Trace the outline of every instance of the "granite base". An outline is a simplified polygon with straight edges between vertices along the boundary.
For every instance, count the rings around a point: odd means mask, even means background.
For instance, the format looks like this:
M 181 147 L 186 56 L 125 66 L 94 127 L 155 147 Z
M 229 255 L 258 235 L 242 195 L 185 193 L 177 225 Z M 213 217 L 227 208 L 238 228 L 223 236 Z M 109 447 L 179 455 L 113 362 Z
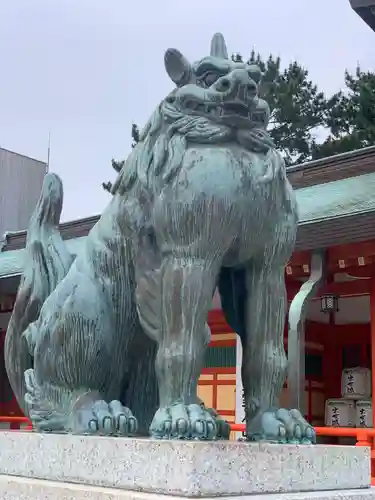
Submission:
M 334 446 L 310 446 L 255 444 L 236 442 L 158 441 L 146 439 L 134 439 L 21 432 L 2 432 L 0 436 L 0 474 L 3 482 L 15 476 L 12 484 L 30 484 L 21 481 L 33 480 L 36 488 L 46 488 L 47 482 L 56 481 L 60 489 L 74 487 L 66 483 L 76 483 L 80 491 L 91 491 L 92 487 L 101 487 L 101 496 L 86 496 L 82 498 L 134 498 L 137 492 L 185 497 L 251 496 L 252 500 L 258 495 L 277 493 L 287 493 L 291 499 L 290 492 L 365 489 L 370 487 L 370 449 L 362 447 Z M 2 490 L 0 498 L 33 498 L 32 496 L 6 497 Z M 114 497 L 113 489 L 128 491 Z M 370 489 L 361 493 L 367 495 L 375 495 Z M 60 498 L 81 498 L 68 495 Z M 35 498 L 50 498 L 41 494 Z M 319 498 L 329 498 L 322 494 Z M 273 498 L 284 498 L 279 495 Z
M 117 489 L 48 481 L 44 480 L 19 478 L 10 476 L 0 476 L 0 498 L 3 500 L 45 500 L 186 500 L 186 497 L 146 493 Z M 226 497 L 225 500 L 375 500 L 375 488 L 368 489 L 344 490 L 313 492 L 291 493 L 282 493 L 239 496 L 234 496 Z M 207 500 L 217 500 L 217 497 L 208 497 Z

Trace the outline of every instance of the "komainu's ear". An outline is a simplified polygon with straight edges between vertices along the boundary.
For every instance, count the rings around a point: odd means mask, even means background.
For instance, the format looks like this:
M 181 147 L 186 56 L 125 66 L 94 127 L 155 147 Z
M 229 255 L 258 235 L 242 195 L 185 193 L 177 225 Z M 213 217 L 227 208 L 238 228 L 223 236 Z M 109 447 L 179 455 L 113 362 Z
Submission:
M 165 53 L 164 60 L 166 70 L 169 76 L 176 86 L 180 87 L 186 84 L 190 81 L 192 72 L 190 63 L 187 60 L 177 49 L 167 49 Z

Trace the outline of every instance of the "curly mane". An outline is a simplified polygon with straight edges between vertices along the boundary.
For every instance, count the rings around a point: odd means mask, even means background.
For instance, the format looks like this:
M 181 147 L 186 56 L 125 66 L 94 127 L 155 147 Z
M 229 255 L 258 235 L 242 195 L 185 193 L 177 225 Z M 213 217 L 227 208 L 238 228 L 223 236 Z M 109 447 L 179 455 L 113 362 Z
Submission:
M 219 144 L 236 142 L 249 151 L 260 154 L 266 154 L 269 150 L 274 148 L 273 142 L 268 132 L 262 129 L 236 130 L 201 116 L 186 114 L 166 98 L 156 109 L 140 134 L 140 140 L 127 159 L 116 180 L 112 189 L 112 194 L 123 194 L 127 192 L 138 182 L 147 188 L 156 189 L 166 184 L 174 178 L 179 172 L 183 158 L 189 144 Z

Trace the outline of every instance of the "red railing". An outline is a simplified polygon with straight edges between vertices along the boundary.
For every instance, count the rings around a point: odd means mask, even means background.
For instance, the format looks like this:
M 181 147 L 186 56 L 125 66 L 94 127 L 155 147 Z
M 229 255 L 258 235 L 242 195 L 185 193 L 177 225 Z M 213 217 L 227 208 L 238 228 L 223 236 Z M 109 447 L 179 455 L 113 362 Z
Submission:
M 0 416 L 0 423 L 8 423 L 9 425 L 10 430 L 20 430 L 22 424 L 28 424 L 27 427 L 23 428 L 23 430 L 31 430 L 32 428 L 31 422 L 28 418 L 24 417 L 8 416 Z

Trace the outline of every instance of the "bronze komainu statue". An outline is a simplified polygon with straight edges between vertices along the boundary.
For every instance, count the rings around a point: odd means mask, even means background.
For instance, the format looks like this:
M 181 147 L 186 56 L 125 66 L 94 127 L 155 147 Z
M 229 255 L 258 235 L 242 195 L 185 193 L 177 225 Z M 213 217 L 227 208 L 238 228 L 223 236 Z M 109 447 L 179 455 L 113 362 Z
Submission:
M 278 400 L 285 379 L 286 361 L 283 344 L 285 309 L 284 267 L 294 248 L 297 225 L 296 200 L 286 176 L 284 163 L 266 131 L 269 115 L 268 104 L 258 97 L 259 67 L 233 62 L 228 57 L 224 38 L 218 34 L 213 37 L 210 55 L 191 65 L 178 50 L 166 50 L 164 67 L 176 87 L 158 106 L 141 134 L 139 143 L 130 154 L 112 188 L 112 200 L 84 242 L 75 259 L 68 252 L 58 230 L 62 201 L 62 184 L 56 175 L 48 174 L 28 231 L 25 268 L 6 338 L 6 361 L 9 378 L 21 408 L 29 415 L 37 428 L 61 431 L 114 433 L 124 435 L 151 433 L 153 437 L 213 439 L 225 435 L 228 429 L 224 422 L 197 399 L 197 386 L 209 337 L 207 318 L 215 288 L 219 288 L 224 312 L 228 322 L 241 337 L 243 348 L 242 374 L 246 407 L 247 439 L 313 443 L 315 433 L 298 411 L 278 409 Z

